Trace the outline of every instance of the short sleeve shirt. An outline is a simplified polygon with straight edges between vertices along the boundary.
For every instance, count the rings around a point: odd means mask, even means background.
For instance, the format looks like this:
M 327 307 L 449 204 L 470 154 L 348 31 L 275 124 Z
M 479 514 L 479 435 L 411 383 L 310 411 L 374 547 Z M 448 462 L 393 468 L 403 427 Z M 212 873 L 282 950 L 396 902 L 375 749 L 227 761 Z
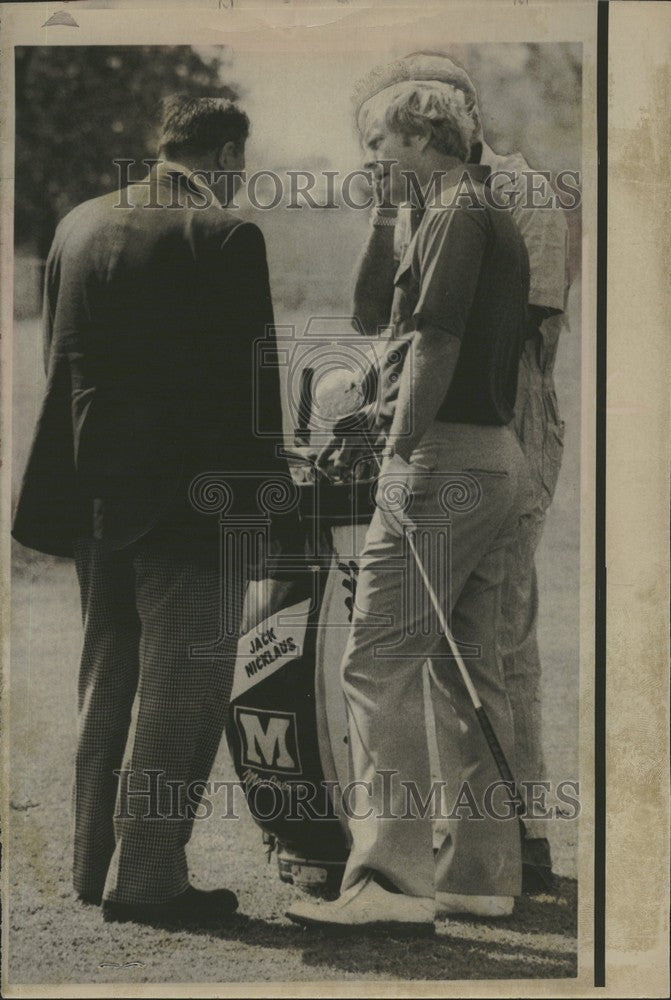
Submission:
M 452 187 L 444 190 L 441 205 L 428 208 L 397 269 L 391 319 L 399 354 L 406 352 L 408 338 L 427 325 L 460 339 L 461 347 L 455 371 L 436 418 L 442 421 L 494 425 L 508 424 L 513 417 L 519 360 L 525 336 L 529 283 L 529 262 L 524 242 L 508 211 L 497 210 L 486 201 L 482 184 L 483 168 L 468 167 L 469 185 L 458 189 L 466 193 L 456 201 Z M 467 168 L 459 168 L 459 178 Z
M 532 170 L 521 154 L 498 155 L 485 146 L 482 158 L 492 172 L 490 182 L 501 203 L 510 197 L 512 217 L 523 237 L 529 255 L 530 271 L 530 304 L 560 313 L 565 309 L 568 284 L 568 228 L 564 210 L 553 202 L 553 194 L 548 175 Z
M 542 173 L 532 171 L 524 157 L 518 153 L 499 155 L 485 145 L 481 160 L 491 170 L 490 183 L 500 204 L 510 201 L 510 212 L 524 239 L 529 258 L 530 274 L 529 303 L 561 314 L 565 309 L 569 281 L 568 266 L 568 229 L 564 209 L 550 203 L 553 188 Z M 412 214 L 407 206 L 400 206 L 395 234 L 394 251 L 397 262 L 402 259 L 412 238 Z M 540 206 L 532 205 L 528 187 L 532 183 Z

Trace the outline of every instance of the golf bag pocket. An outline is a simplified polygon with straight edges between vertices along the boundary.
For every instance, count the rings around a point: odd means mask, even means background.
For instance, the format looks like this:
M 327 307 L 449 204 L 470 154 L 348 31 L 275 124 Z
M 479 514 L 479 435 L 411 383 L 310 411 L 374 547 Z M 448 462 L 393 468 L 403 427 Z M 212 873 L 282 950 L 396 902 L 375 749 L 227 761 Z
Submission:
M 227 730 L 228 745 L 252 816 L 266 834 L 310 858 L 341 859 L 346 855 L 345 835 L 333 805 L 320 754 L 315 686 L 316 649 L 326 573 L 316 569 L 298 573 L 293 581 L 252 581 L 242 618 L 245 631 L 239 640 Z

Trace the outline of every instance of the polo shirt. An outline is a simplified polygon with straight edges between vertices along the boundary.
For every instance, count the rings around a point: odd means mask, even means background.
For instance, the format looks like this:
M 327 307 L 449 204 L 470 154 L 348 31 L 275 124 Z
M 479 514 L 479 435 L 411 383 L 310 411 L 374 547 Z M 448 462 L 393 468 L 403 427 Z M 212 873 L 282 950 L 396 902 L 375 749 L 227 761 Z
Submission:
M 560 206 L 545 207 L 553 192 L 552 187 L 542 174 L 536 172 L 534 182 L 542 208 L 529 204 L 526 177 L 532 169 L 520 153 L 502 155 L 495 152 L 484 142 L 481 163 L 469 165 L 469 172 L 482 171 L 486 168 L 491 171 L 488 180 L 501 204 L 510 199 L 510 213 L 524 239 L 530 262 L 530 282 L 529 303 L 557 314 L 564 313 L 569 282 L 568 263 L 568 228 L 564 211 Z M 394 253 L 398 262 L 404 255 L 417 225 L 412 221 L 418 211 L 409 211 L 409 206 L 401 205 L 394 234 Z
M 403 363 L 412 334 L 428 325 L 460 339 L 461 346 L 453 378 L 436 417 L 439 421 L 488 425 L 505 425 L 512 420 L 516 394 L 518 366 L 526 331 L 526 313 L 529 291 L 529 261 L 523 238 L 507 212 L 494 208 L 483 195 L 488 169 L 482 166 L 461 164 L 446 175 L 440 200 L 428 207 L 397 269 L 391 319 L 394 335 L 388 346 Z M 388 384 L 382 394 L 383 409 L 396 394 Z M 462 195 L 455 199 L 455 187 Z

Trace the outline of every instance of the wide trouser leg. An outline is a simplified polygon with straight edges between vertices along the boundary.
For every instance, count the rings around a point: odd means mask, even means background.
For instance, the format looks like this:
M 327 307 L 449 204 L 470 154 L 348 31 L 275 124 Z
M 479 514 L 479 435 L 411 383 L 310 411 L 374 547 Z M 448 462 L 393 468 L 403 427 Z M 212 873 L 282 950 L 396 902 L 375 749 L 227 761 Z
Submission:
M 515 430 L 526 459 L 529 482 L 528 502 L 507 550 L 502 595 L 502 610 L 499 640 L 505 679 L 513 713 L 518 780 L 522 782 L 538 782 L 547 780 L 543 750 L 542 727 L 541 661 L 538 640 L 538 588 L 535 555 L 543 533 L 547 511 L 553 499 L 563 456 L 564 425 L 559 416 L 551 371 L 556 345 L 528 341 L 521 359 L 515 417 Z M 533 819 L 527 822 L 527 834 L 545 836 L 544 824 L 535 831 Z
M 414 561 L 390 515 L 377 511 L 369 528 L 360 569 L 353 626 L 343 664 L 343 681 L 350 722 L 353 778 L 361 784 L 353 798 L 357 817 L 371 809 L 367 819 L 352 818 L 350 823 L 353 845 L 342 885 L 345 890 L 367 870 L 379 871 L 406 894 L 431 896 L 436 888 L 430 813 L 408 817 L 408 786 L 412 786 L 423 803 L 430 799 L 431 785 L 421 670 L 427 658 L 444 661 L 444 641 L 429 601 L 407 601 L 407 595 L 425 590 L 414 568 Z M 478 645 L 478 676 L 483 689 L 482 698 L 506 751 L 512 753 L 512 721 L 495 652 L 502 572 L 502 548 L 516 520 L 522 457 L 508 430 L 448 427 L 426 437 L 412 459 L 435 470 L 411 474 L 409 485 L 415 498 L 410 516 L 420 524 L 420 552 L 439 598 L 461 632 L 460 640 Z M 504 822 L 485 816 L 468 822 L 438 888 L 473 893 L 511 895 L 520 891 L 520 843 L 516 821 Z M 499 778 L 470 707 L 449 668 L 451 698 L 436 697 L 436 734 L 449 786 L 473 779 L 477 795 Z M 476 504 L 451 514 L 451 572 L 447 574 L 437 552 L 440 530 L 429 526 L 447 518 L 437 499 L 447 476 L 465 472 L 479 483 L 479 498 Z M 473 825 L 478 824 L 478 835 L 470 838 Z M 463 733 L 455 739 L 455 724 Z
M 516 760 L 518 768 L 517 780 L 533 782 L 544 780 L 545 772 L 542 738 L 541 712 L 542 708 L 541 667 L 538 639 L 538 587 L 535 563 L 535 552 L 543 530 L 544 516 L 531 511 L 521 517 L 518 531 L 505 552 L 505 564 L 502 594 L 502 618 L 499 636 L 505 681 L 513 712 Z
M 432 787 L 423 699 L 422 664 L 437 647 L 440 636 L 423 634 L 422 622 L 409 639 L 405 593 L 419 581 L 403 540 L 390 528 L 381 512 L 377 510 L 369 527 L 359 572 L 353 623 L 342 667 L 343 686 L 347 705 L 352 769 L 348 807 L 352 845 L 341 889 L 346 890 L 370 869 L 387 877 L 403 892 L 421 897 L 434 895 L 434 875 L 431 816 L 402 820 L 408 806 L 404 781 L 409 782 L 425 802 Z M 395 560 L 402 566 L 393 568 Z
M 441 774 L 447 781 L 445 800 L 449 832 L 436 854 L 436 885 L 439 892 L 466 894 L 515 896 L 521 891 L 520 870 L 520 835 L 510 791 L 503 785 L 490 748 L 482 731 L 455 663 L 448 655 L 433 659 L 430 673 L 432 680 L 431 689 Z M 496 644 L 496 624 L 500 611 L 500 589 L 504 570 L 505 547 L 501 545 L 484 556 L 466 582 L 453 610 L 452 627 L 471 679 L 511 768 L 515 769 L 512 713 Z
M 195 810 L 219 747 L 228 711 L 244 592 L 243 578 L 229 571 L 224 579 L 217 565 L 173 551 L 168 544 L 147 542 L 139 547 L 134 559 L 136 602 L 141 623 L 140 676 L 134 722 L 129 739 L 115 816 L 116 847 L 105 887 L 105 898 L 122 903 L 163 902 L 185 890 L 189 882 L 185 846 L 191 834 Z M 205 655 L 192 647 L 206 646 Z
M 73 878 L 75 890 L 83 896 L 101 895 L 115 844 L 113 817 L 118 784 L 115 772 L 121 767 L 137 684 L 140 626 L 134 599 L 134 576 L 132 563 L 125 553 L 103 555 L 99 541 L 84 538 L 75 542 L 75 561 L 80 587 L 84 633 L 78 692 L 78 738 L 73 796 L 74 816 L 74 843 Z

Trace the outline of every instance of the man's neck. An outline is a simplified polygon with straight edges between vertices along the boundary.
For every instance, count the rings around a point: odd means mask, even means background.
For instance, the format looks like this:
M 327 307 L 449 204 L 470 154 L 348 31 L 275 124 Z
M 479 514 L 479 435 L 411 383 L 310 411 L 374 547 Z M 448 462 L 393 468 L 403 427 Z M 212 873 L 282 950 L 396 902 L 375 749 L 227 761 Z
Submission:
M 202 178 L 203 173 L 211 170 L 211 164 L 205 163 L 200 160 L 197 161 L 188 156 L 181 155 L 172 157 L 165 154 L 161 154 L 165 160 L 180 166 L 186 174 L 197 173 Z
M 435 199 L 436 187 L 433 179 L 437 176 L 441 179 L 438 186 L 441 187 L 444 178 L 453 171 L 456 166 L 463 165 L 456 157 L 442 155 L 437 152 L 427 160 L 427 164 L 422 171 L 422 176 L 417 175 L 417 180 L 421 188 L 421 192 L 413 188 L 412 208 L 422 210 Z
M 205 176 L 208 172 L 209 168 L 189 162 L 183 158 L 173 158 L 167 157 L 165 153 L 161 153 L 162 161 L 160 165 L 163 172 L 169 174 L 174 172 L 181 173 L 189 179 L 190 184 L 194 185 L 196 188 L 207 189 L 215 200 L 215 205 L 218 200 L 217 196 L 212 187 L 207 181 Z

